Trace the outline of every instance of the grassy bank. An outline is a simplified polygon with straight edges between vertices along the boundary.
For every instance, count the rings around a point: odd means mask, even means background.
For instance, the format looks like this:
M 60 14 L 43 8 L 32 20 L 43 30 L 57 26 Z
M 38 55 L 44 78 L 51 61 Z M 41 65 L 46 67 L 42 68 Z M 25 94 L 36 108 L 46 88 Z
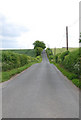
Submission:
M 28 68 L 32 65 L 36 63 L 35 62 L 31 62 L 33 63 L 30 63 L 22 67 L 20 67 L 15 69 L 9 70 L 11 71 L 2 72 L 2 81 L 0 81 L 1 82 L 7 81 L 8 80 L 13 76 L 23 71 Z
M 75 49 L 71 51 L 67 51 L 61 52 L 57 54 L 54 56 L 52 51 L 53 50 L 49 49 L 46 50 L 47 54 L 48 57 L 50 62 L 54 64 L 66 77 L 74 83 L 77 87 L 81 88 L 81 80 L 80 82 L 81 76 L 80 77 L 81 72 L 81 68 L 80 70 L 81 66 L 81 49 L 77 48 L 79 49 Z
M 74 84 L 79 88 L 81 88 L 81 82 L 79 78 L 78 80 L 78 76 L 76 74 L 72 73 L 65 69 L 61 66 L 59 65 L 61 64 L 58 64 L 53 62 L 53 63 L 63 74 L 65 76 L 70 80 L 74 83 L 72 84 Z M 52 63 L 51 61 L 50 63 Z
M 19 73 L 20 73 L 34 64 L 39 63 L 43 60 L 42 59 L 41 57 L 40 60 L 37 62 L 32 62 L 28 64 L 27 64 L 24 66 L 14 69 L 7 71 L 2 72 L 2 80 L 0 82 L 3 82 L 8 80 L 13 76 Z M 1 73 L 0 72 L 0 74 L 1 74 Z
M 2 71 L 4 71 L 11 70 L 16 68 L 21 67 L 32 62 L 36 61 L 37 59 L 33 57 L 25 55 L 26 54 L 19 54 L 12 51 L 2 51 Z
M 14 52 L 15 51 L 17 50 L 11 50 L 13 51 L 9 50 L 3 50 L 2 53 L 2 73 L 0 71 L 0 77 L 1 75 L 2 74 L 2 81 L 0 78 L 0 82 L 3 82 L 8 80 L 13 76 L 19 73 L 28 68 L 32 65 L 36 63 L 40 63 L 42 61 L 42 57 L 41 56 L 33 57 L 29 56 L 25 54 L 24 55 L 22 50 L 21 49 L 22 54 Z M 20 51 L 21 50 L 17 51 L 20 52 Z

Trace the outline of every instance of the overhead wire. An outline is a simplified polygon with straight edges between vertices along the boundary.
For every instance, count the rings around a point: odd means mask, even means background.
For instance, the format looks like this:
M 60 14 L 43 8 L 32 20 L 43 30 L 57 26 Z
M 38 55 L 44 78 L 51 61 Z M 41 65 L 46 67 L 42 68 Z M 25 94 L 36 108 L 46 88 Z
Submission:
M 81 20 L 81 17 L 79 17 L 79 19 L 76 20 L 70 25 L 68 27 L 70 28 L 72 27 L 76 24 Z M 62 39 L 60 40 L 60 42 L 58 42 L 58 39 L 57 42 L 59 43 L 57 44 L 60 47 L 62 43 L 65 36 L 65 31 L 64 34 L 63 34 Z M 65 47 L 65 46 L 62 46 L 62 47 Z M 58 44 L 59 44 L 59 45 Z

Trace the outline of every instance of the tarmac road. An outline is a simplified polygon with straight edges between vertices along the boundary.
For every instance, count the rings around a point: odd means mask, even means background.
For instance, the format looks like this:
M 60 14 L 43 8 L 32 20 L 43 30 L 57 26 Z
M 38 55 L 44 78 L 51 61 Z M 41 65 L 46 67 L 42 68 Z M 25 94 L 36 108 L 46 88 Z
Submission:
M 79 91 L 77 87 L 75 86 L 64 76 L 62 74 L 54 65 L 50 64 L 48 60 L 45 52 L 44 51 L 42 55 L 43 59 L 42 62 L 37 64 L 33 65 L 29 68 L 20 74 L 14 77 L 10 80 L 4 83 L 3 82 L 2 97 L 2 114 L 3 118 L 79 118 Z

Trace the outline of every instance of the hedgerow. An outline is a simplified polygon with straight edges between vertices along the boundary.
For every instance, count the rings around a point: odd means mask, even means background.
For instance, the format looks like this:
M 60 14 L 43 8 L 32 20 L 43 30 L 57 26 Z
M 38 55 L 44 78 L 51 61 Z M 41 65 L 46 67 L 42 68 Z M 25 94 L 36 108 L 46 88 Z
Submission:
M 59 63 L 61 65 L 70 72 L 71 72 L 79 76 L 81 72 L 79 71 L 81 71 L 80 68 L 80 54 L 79 49 L 71 52 L 67 51 L 66 51 L 60 54 L 61 53 L 57 54 L 54 58 L 54 62 L 57 63 Z
M 72 80 L 72 81 L 76 86 L 81 87 L 81 80 L 79 83 L 79 79 L 81 78 L 81 48 L 78 49 L 71 52 L 67 51 L 64 51 L 66 52 L 56 54 L 53 58 L 52 56 L 52 60 L 50 60 L 51 55 L 52 53 L 51 54 L 51 49 L 50 48 L 46 50 L 48 57 L 51 63 L 54 63 L 61 72 L 66 76 L 67 76 L 68 79 Z
M 28 56 L 24 54 L 20 54 L 9 51 L 2 51 L 2 71 L 12 70 L 13 69 L 21 67 L 29 63 L 37 61 L 35 62 L 38 62 L 40 58 L 40 56 L 38 60 L 38 58 L 34 58 L 30 56 Z
M 62 63 L 64 61 L 65 57 L 65 56 L 69 54 L 69 51 L 67 51 L 63 52 L 60 56 L 61 60 Z
M 70 52 L 69 55 L 67 55 L 62 63 L 62 64 L 64 67 L 65 68 L 69 71 L 79 75 L 80 71 L 79 66 L 79 58 L 80 58 L 79 54 L 79 50 L 75 50 L 77 51 Z
M 48 57 L 50 61 L 54 59 L 54 57 L 51 49 L 49 48 L 47 48 L 46 51 Z

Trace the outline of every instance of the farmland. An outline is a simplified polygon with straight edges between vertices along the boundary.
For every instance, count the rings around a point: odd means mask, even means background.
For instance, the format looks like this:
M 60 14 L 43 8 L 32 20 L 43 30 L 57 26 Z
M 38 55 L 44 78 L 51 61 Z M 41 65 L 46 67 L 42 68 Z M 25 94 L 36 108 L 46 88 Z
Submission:
M 56 48 L 56 54 L 65 52 L 66 50 L 66 48 Z M 69 48 L 68 50 L 71 52 L 78 49 L 79 48 Z M 52 48 L 52 51 L 54 55 L 54 48 Z
M 19 54 L 23 54 L 33 57 L 35 57 L 35 50 L 33 49 L 13 49 L 9 50 L 5 50 L 3 51 L 14 52 Z

